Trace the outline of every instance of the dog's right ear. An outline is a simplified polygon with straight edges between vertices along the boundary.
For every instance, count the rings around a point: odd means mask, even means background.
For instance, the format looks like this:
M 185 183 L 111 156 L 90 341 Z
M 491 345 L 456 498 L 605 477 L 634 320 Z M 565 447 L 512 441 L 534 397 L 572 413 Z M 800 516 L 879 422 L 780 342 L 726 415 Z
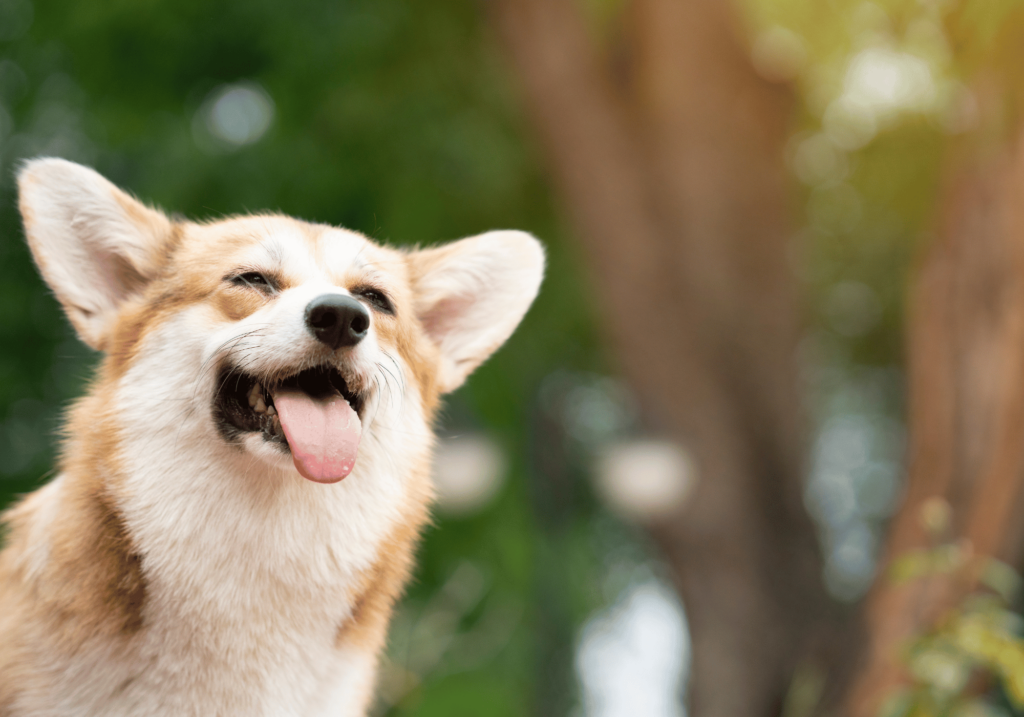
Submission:
M 41 273 L 56 295 L 81 339 L 94 349 L 103 350 L 118 310 L 126 299 L 138 293 L 158 270 L 174 227 L 165 215 L 144 205 L 120 190 L 92 169 L 61 159 L 43 158 L 28 161 L 18 174 L 19 205 L 29 246 Z

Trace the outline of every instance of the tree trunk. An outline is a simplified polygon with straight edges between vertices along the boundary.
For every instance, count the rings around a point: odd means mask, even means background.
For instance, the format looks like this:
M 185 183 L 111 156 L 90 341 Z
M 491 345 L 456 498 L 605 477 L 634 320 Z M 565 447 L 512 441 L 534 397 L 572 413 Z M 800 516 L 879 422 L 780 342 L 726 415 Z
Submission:
M 670 518 L 648 526 L 672 568 L 688 614 L 693 650 L 689 700 L 694 717 L 757 717 L 777 714 L 797 661 L 829 608 L 821 583 L 816 535 L 802 504 L 802 423 L 795 356 L 799 330 L 793 278 L 786 261 L 790 230 L 783 151 L 792 99 L 787 91 L 754 74 L 728 2 L 712 0 L 635 0 L 629 4 L 625 71 L 618 81 L 594 48 L 576 0 L 492 0 L 493 19 L 517 71 L 535 127 L 589 263 L 603 321 L 624 373 L 638 394 L 649 425 L 682 442 L 697 460 L 699 478 L 689 499 Z
M 934 541 L 922 523 L 922 510 L 929 499 L 954 507 L 948 540 L 963 539 L 979 562 L 991 556 L 1016 564 L 1021 556 L 1022 525 L 1012 517 L 1021 513 L 1024 472 L 1024 203 L 1024 133 L 1012 148 L 960 167 L 945 195 L 938 239 L 931 247 L 917 275 L 910 308 L 908 344 L 910 449 L 907 495 L 889 531 L 884 564 Z M 931 627 L 942 614 L 956 606 L 976 584 L 975 571 L 897 584 L 887 580 L 883 569 L 867 600 L 866 615 L 870 641 L 862 671 L 850 695 L 847 712 L 853 717 L 875 717 L 886 698 L 907 679 L 901 660 L 901 647 L 914 635 Z

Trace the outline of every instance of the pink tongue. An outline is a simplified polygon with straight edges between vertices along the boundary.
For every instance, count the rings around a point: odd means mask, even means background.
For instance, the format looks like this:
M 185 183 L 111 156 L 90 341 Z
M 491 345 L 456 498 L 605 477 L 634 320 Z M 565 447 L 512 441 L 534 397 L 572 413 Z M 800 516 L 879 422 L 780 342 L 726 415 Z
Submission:
M 312 481 L 323 483 L 334 483 L 346 477 L 353 470 L 361 433 L 361 424 L 358 416 L 345 399 L 337 393 L 322 399 L 315 399 L 300 390 L 283 389 L 274 393 L 273 398 L 284 432 L 292 453 L 295 466 L 301 475 Z

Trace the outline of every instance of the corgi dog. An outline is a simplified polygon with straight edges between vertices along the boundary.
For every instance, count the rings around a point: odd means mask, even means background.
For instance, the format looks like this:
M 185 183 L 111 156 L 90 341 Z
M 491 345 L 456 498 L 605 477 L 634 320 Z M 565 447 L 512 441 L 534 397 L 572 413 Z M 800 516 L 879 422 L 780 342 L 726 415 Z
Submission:
M 271 213 L 204 222 L 172 219 L 136 200 L 90 169 L 58 158 L 29 160 L 18 176 L 20 212 L 33 258 L 80 338 L 103 355 L 90 391 L 68 411 L 57 477 L 5 512 L 5 546 L 0 554 L 0 714 L 5 717 L 90 715 L 363 716 L 372 700 L 376 667 L 392 608 L 408 578 L 431 499 L 432 424 L 442 395 L 454 389 L 512 334 L 538 292 L 546 260 L 538 240 L 518 231 L 498 231 L 427 249 L 386 248 L 355 232 Z

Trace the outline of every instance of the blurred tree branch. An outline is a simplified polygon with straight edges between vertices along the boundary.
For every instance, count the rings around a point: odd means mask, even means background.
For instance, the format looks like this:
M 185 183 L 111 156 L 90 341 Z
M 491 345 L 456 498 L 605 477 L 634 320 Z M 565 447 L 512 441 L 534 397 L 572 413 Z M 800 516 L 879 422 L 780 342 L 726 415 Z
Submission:
M 688 612 L 694 653 L 690 689 L 691 713 L 699 717 L 777 715 L 797 662 L 830 619 L 829 601 L 821 588 L 817 538 L 802 505 L 803 436 L 796 359 L 799 322 L 787 252 L 790 235 L 783 150 L 791 107 L 790 92 L 755 75 L 727 1 L 634 0 L 628 4 L 623 67 L 613 71 L 596 49 L 576 0 L 493 0 L 491 14 L 517 72 L 540 140 L 591 268 L 604 325 L 623 370 L 637 392 L 650 425 L 679 439 L 695 456 L 700 474 L 692 496 L 672 517 L 649 527 L 670 563 Z
M 891 582 L 885 571 L 900 556 L 929 547 L 928 512 L 938 506 L 952 506 L 949 539 L 959 540 L 972 557 L 969 566 L 983 565 L 991 556 L 1016 565 L 1021 560 L 1022 526 L 1017 518 L 1024 506 L 1024 268 L 1024 137 L 1024 133 L 1001 152 L 961 152 L 953 161 L 939 221 L 939 238 L 930 248 L 917 273 L 910 309 L 908 342 L 910 387 L 909 421 L 911 430 L 907 495 L 890 529 L 882 569 L 865 607 L 870 644 L 863 669 L 849 697 L 848 713 L 855 717 L 875 717 L 887 697 L 907 682 L 904 648 L 914 636 L 927 631 L 954 609 L 976 588 L 980 577 L 976 566 L 925 581 Z

